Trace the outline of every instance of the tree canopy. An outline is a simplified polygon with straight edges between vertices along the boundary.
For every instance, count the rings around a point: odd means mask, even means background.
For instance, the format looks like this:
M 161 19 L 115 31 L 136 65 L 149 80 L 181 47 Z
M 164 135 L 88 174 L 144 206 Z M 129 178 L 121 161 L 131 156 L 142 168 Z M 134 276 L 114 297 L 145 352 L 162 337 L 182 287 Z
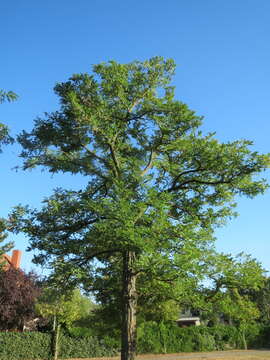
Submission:
M 208 272 L 206 276 L 208 286 L 202 286 L 201 290 L 203 302 L 201 305 L 201 309 L 206 312 L 206 316 L 223 318 L 225 321 L 238 325 L 242 323 L 251 322 L 259 317 L 259 310 L 254 301 L 251 295 L 255 292 L 260 292 L 265 286 L 265 271 L 257 260 L 243 253 L 239 254 L 234 258 L 230 255 L 213 253 L 212 259 L 209 259 L 209 263 Z
M 225 223 L 227 219 L 235 214 L 235 195 L 253 197 L 264 192 L 267 187 L 266 181 L 256 176 L 269 166 L 269 156 L 259 154 L 251 150 L 252 142 L 245 139 L 221 144 L 212 133 L 203 135 L 199 128 L 203 119 L 174 97 L 174 88 L 170 83 L 176 67 L 173 61 L 155 57 L 147 61 L 122 64 L 113 61 L 93 66 L 92 74 L 75 74 L 68 81 L 55 85 L 55 91 L 60 100 L 60 109 L 37 119 L 31 132 L 24 132 L 17 138 L 23 147 L 24 170 L 39 166 L 47 168 L 51 173 L 64 172 L 85 175 L 88 179 L 88 185 L 80 191 L 57 189 L 50 198 L 45 199 L 40 210 L 18 207 L 9 218 L 14 229 L 28 234 L 30 241 L 29 249 L 38 249 L 34 262 L 54 267 L 68 277 L 69 283 L 79 281 L 89 288 L 106 267 L 115 261 L 119 261 L 122 280 L 119 284 L 122 304 L 122 360 L 134 358 L 135 349 L 137 289 L 136 280 L 143 276 L 147 279 L 155 279 L 156 288 L 173 287 L 173 280 L 180 277 L 184 280 L 201 273 L 204 265 L 204 256 L 212 242 L 214 228 Z M 177 281 L 178 289 L 181 292 L 181 282 Z
M 63 294 L 59 289 L 48 287 L 43 287 L 42 294 L 39 298 L 36 307 L 37 312 L 43 317 L 51 320 L 55 318 L 56 322 L 67 327 L 71 326 L 76 320 L 79 320 L 88 316 L 93 306 L 91 301 L 86 297 L 81 294 L 79 289 L 74 289 L 71 293 L 67 294 Z

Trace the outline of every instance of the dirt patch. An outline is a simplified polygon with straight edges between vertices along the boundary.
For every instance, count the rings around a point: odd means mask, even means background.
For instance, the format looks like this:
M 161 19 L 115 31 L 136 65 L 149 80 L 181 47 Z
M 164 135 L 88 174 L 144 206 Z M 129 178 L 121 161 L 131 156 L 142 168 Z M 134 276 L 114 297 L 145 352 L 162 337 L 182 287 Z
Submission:
M 221 351 L 217 352 L 197 353 L 188 353 L 166 354 L 154 354 L 138 355 L 135 360 L 209 360 L 266 360 L 270 360 L 270 350 L 249 350 L 245 351 L 241 350 L 236 350 L 234 351 Z M 112 357 L 81 359 L 67 359 L 70 360 L 120 360 L 120 356 L 116 357 Z

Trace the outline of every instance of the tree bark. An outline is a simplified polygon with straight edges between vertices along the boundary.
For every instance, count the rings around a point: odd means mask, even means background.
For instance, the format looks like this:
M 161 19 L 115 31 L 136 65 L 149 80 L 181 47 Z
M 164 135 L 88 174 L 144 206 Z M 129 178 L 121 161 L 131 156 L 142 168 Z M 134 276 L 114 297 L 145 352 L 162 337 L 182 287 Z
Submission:
M 55 316 L 54 321 L 54 328 L 52 334 L 52 351 L 53 359 L 56 360 L 58 359 L 59 348 L 59 344 L 60 328 L 61 326 L 57 321 Z
M 123 290 L 122 317 L 122 332 L 121 355 L 121 360 L 134 360 L 136 355 L 136 313 L 137 303 L 136 280 L 136 275 L 134 274 L 133 267 L 136 256 L 135 252 L 130 251 L 126 251 L 123 255 L 123 275 L 122 282 Z

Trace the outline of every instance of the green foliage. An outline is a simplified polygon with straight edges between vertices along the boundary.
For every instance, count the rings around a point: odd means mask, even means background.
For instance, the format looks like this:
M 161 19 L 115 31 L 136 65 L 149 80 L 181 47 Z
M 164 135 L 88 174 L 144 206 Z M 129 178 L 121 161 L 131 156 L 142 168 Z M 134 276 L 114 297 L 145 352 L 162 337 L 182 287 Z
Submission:
M 0 123 L 0 152 L 2 152 L 1 145 L 4 144 L 12 143 L 14 141 L 13 140 L 9 134 L 8 127 L 2 123 Z M 11 91 L 7 92 L 4 91 L 0 89 L 0 104 L 4 102 L 5 101 L 9 101 L 9 102 L 17 99 L 17 95 Z M 4 219 L 0 218 L 0 244 L 7 237 L 6 230 L 6 223 Z M 1 255 L 7 252 L 13 247 L 13 244 L 14 243 L 10 242 L 5 245 L 0 246 L 0 257 L 1 259 Z M 3 264 L 4 263 L 0 261 L 0 269 Z
M 246 296 L 248 296 L 258 309 L 260 314 L 258 321 L 266 325 L 269 324 L 270 318 L 270 278 L 266 276 L 264 278 L 263 285 L 258 288 L 254 289 L 255 288 L 248 289 L 248 288 L 243 290 Z
M 46 265 L 55 270 L 54 277 L 72 287 L 81 282 L 87 290 L 92 291 L 109 306 L 105 293 L 112 289 L 109 301 L 119 309 L 126 297 L 121 298 L 123 262 L 128 251 L 133 253 L 132 269 L 127 272 L 137 279 L 139 297 L 146 293 L 150 296 L 139 299 L 139 306 L 146 308 L 147 301 L 155 294 L 152 306 L 171 300 L 179 300 L 201 281 L 208 261 L 207 256 L 214 240 L 213 234 L 215 227 L 225 224 L 228 219 L 235 215 L 235 196 L 240 195 L 253 197 L 264 192 L 267 187 L 266 181 L 257 176 L 269 167 L 269 155 L 261 155 L 251 150 L 252 143 L 246 139 L 221 144 L 213 134 L 202 134 L 199 128 L 203 119 L 185 104 L 174 98 L 174 88 L 170 85 L 175 68 L 174 60 L 155 57 L 147 61 L 119 64 L 114 61 L 95 65 L 91 74 L 75 74 L 68 81 L 55 85 L 55 91 L 60 101 L 60 109 L 37 119 L 31 132 L 22 132 L 18 139 L 23 148 L 24 170 L 41 166 L 53 173 L 64 172 L 86 176 L 88 182 L 85 188 L 78 191 L 57 189 L 51 197 L 45 199 L 41 210 L 17 207 L 10 217 L 10 229 L 27 233 L 30 241 L 29 250 L 36 250 L 35 263 Z M 111 285 L 110 276 L 111 272 L 116 280 L 117 287 Z
M 0 144 L 5 144 L 12 143 L 13 141 L 13 139 L 9 136 L 9 132 L 7 126 L 2 123 L 0 123 Z M 10 102 L 16 100 L 18 97 L 14 92 L 10 91 L 7 92 L 0 89 L 0 104 L 6 101 Z M 1 147 L 0 150 L 1 152 Z
M 67 327 L 69 327 L 77 320 L 87 317 L 92 309 L 93 305 L 89 298 L 85 296 L 81 295 L 80 290 L 76 289 L 69 293 L 65 294 L 58 289 L 46 287 L 43 290 L 42 296 L 40 297 L 36 306 L 36 311 L 43 317 L 48 319 L 52 319 L 55 317 L 58 323 Z
M 232 326 L 198 327 L 180 328 L 171 322 L 155 323 L 157 322 L 148 322 L 142 324 L 138 330 L 138 353 L 167 353 L 220 350 L 239 349 L 243 348 L 241 336 L 238 328 Z M 52 339 L 51 334 L 35 332 L 25 332 L 21 333 L 7 332 L 0 332 L 0 360 L 7 360 L 49 359 L 51 356 L 51 343 Z M 62 333 L 60 337 L 61 346 L 59 356 L 61 358 L 77 358 L 100 357 L 116 356 L 120 345 L 118 340 L 111 337 L 105 337 L 100 340 L 96 337 L 92 336 L 67 336 Z M 256 324 L 248 326 L 246 336 L 248 348 L 265 348 L 269 347 L 269 341 L 270 327 L 268 327 Z
M 44 119 L 38 118 L 31 133 L 23 132 L 18 139 L 24 149 L 21 155 L 25 158 L 24 169 L 42 165 L 52 172 L 64 172 L 79 173 L 88 177 L 89 182 L 85 189 L 77 192 L 58 189 L 51 198 L 45 200 L 41 211 L 25 209 L 28 218 L 22 217 L 23 209 L 18 207 L 11 219 L 11 227 L 26 232 L 30 238 L 30 248 L 39 250 L 39 255 L 34 258 L 36 262 L 55 266 L 55 260 L 58 260 L 58 270 L 69 274 L 71 279 L 76 277 L 83 281 L 91 275 L 94 260 L 99 260 L 107 266 L 110 256 L 118 257 L 124 251 L 132 249 L 138 255 L 135 267 L 137 271 L 151 270 L 154 278 L 165 272 L 169 278 L 177 274 L 195 273 L 200 271 L 198 261 L 211 238 L 214 226 L 222 224 L 226 219 L 234 214 L 234 196 L 238 194 L 252 197 L 263 192 L 267 186 L 265 181 L 253 177 L 268 167 L 269 157 L 250 150 L 251 141 L 241 140 L 224 144 L 215 139 L 213 134 L 203 136 L 198 128 L 202 119 L 180 101 L 174 99 L 174 90 L 170 83 L 175 67 L 174 61 L 156 57 L 144 62 L 135 62 L 123 65 L 113 61 L 93 66 L 93 75 L 77 74 L 64 83 L 56 84 L 55 91 L 61 102 L 60 110 L 46 115 Z
M 182 352 L 205 351 L 211 351 L 216 349 L 216 346 L 214 337 L 208 330 L 208 328 L 200 327 L 179 328 L 178 326 L 173 323 L 165 323 L 147 322 L 138 327 L 138 353 L 167 353 Z
M 86 327 L 83 327 L 73 326 L 68 328 L 68 333 L 69 333 L 71 337 L 88 337 L 93 335 L 94 330 Z
M 35 332 L 26 332 L 20 333 L 6 332 L 0 332 L 0 360 L 18 360 L 41 359 L 51 359 L 51 346 L 52 338 L 51 334 Z M 75 337 L 66 336 L 62 334 L 60 339 L 62 346 L 59 355 L 60 358 L 81 358 L 113 356 L 116 355 L 116 350 L 108 346 L 105 342 L 101 341 L 94 337 L 75 338 Z
M 201 302 L 198 307 L 201 311 L 202 319 L 211 319 L 211 323 L 219 322 L 221 318 L 228 323 L 244 327 L 258 319 L 261 311 L 254 300 L 254 294 L 260 292 L 265 286 L 265 271 L 257 260 L 248 255 L 242 253 L 234 257 L 229 255 L 213 253 L 209 260 L 206 275 L 207 282 L 211 285 L 200 288 Z
M 48 334 L 36 332 L 25 332 L 21 333 L 13 332 L 0 332 L 0 360 L 17 360 L 40 359 L 50 359 L 51 343 L 51 336 Z
M 142 323 L 138 328 L 138 353 L 171 353 L 184 352 L 205 351 L 239 349 L 245 348 L 244 347 L 243 341 L 240 329 L 236 327 L 220 325 L 219 326 L 209 327 L 200 326 L 196 327 L 180 328 L 172 322 L 161 323 L 151 322 Z M 267 337 L 269 333 L 269 328 L 258 324 L 255 324 L 246 326 L 246 340 L 248 348 L 256 348 L 269 347 L 269 338 Z
M 18 97 L 14 92 L 10 91 L 6 92 L 8 91 L 0 90 L 0 103 L 4 103 L 2 102 L 6 101 L 10 102 L 16 100 Z
M 1 218 L 0 219 L 0 258 L 2 261 L 0 260 L 0 271 L 2 271 L 2 267 L 5 265 L 6 261 L 3 261 L 2 255 L 8 252 L 12 249 L 14 245 L 13 242 L 9 242 L 5 243 L 4 242 L 7 237 L 6 227 L 6 223 L 5 219 Z
M 61 336 L 60 339 L 61 346 L 59 354 L 59 358 L 77 358 L 104 357 L 113 356 L 117 355 L 117 350 L 114 348 L 112 348 L 102 340 L 98 340 L 97 338 L 93 337 L 79 337 L 75 338 L 66 336 Z

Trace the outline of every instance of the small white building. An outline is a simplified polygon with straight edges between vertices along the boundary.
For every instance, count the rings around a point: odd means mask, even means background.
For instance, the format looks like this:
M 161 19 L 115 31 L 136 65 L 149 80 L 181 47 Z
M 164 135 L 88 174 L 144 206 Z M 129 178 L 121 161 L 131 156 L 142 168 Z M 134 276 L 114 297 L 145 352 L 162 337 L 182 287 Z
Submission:
M 177 320 L 176 321 L 179 327 L 184 327 L 195 326 L 199 326 L 201 324 L 200 319 L 201 318 L 197 317 L 190 316 L 188 317 L 181 317 Z

